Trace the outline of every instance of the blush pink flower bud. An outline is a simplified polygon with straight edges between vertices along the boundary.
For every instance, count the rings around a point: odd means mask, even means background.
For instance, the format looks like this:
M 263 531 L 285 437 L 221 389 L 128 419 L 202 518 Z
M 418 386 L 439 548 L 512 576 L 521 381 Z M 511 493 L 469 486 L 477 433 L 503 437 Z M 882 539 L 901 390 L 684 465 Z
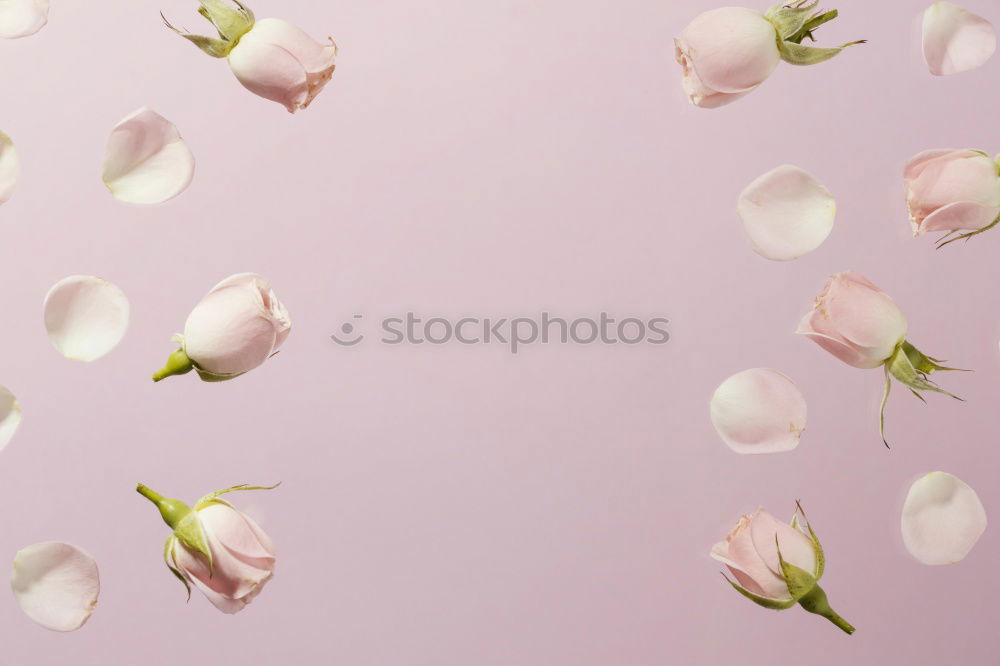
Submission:
M 807 336 L 832 355 L 851 366 L 864 369 L 884 367 L 886 383 L 880 414 L 880 430 L 884 436 L 884 411 L 893 377 L 907 386 L 920 398 L 918 391 L 930 390 L 951 396 L 928 378 L 935 371 L 956 369 L 939 365 L 940 361 L 922 353 L 906 340 L 907 330 L 906 318 L 891 297 L 864 277 L 851 271 L 833 275 L 828 280 L 822 293 L 815 299 L 813 310 L 804 316 L 798 325 L 797 333 Z
M 319 44 L 302 30 L 280 19 L 267 18 L 258 21 L 250 31 L 244 35 L 228 55 L 228 61 L 233 72 L 242 85 L 257 95 L 282 104 L 291 113 L 307 108 L 333 75 L 338 49 L 331 39 L 329 44 Z
M 165 542 L 164 559 L 169 569 L 187 587 L 189 598 L 191 585 L 195 586 L 222 612 L 232 614 L 241 610 L 253 600 L 273 575 L 276 557 L 274 547 L 269 537 L 251 518 L 220 498 L 223 494 L 239 490 L 270 489 L 274 487 L 240 485 L 211 493 L 203 497 L 191 508 L 179 500 L 166 498 L 140 483 L 136 490 L 155 504 L 173 533 Z
M 728 104 L 751 92 L 768 78 L 781 60 L 797 65 L 811 65 L 830 59 L 855 41 L 832 49 L 801 45 L 804 38 L 812 39 L 812 33 L 821 25 L 837 17 L 837 11 L 814 11 L 819 2 L 801 2 L 775 5 L 766 14 L 750 9 L 738 7 L 724 7 L 705 12 L 696 17 L 675 40 L 675 59 L 683 69 L 683 87 L 692 103 L 702 108 L 714 108 Z
M 195 369 L 204 381 L 219 381 L 234 378 L 259 366 L 275 353 L 290 333 L 291 321 L 287 311 L 277 298 L 268 281 L 257 274 L 245 273 L 231 276 L 215 286 L 189 314 L 183 335 L 174 336 L 182 347 L 169 356 L 166 366 L 153 375 L 154 381 Z
M 947 232 L 939 243 L 939 247 L 962 238 L 968 238 L 995 226 L 1000 218 L 1000 179 L 997 162 L 981 151 L 940 149 L 924 151 L 912 158 L 904 168 L 904 178 L 907 206 L 915 237 L 930 232 Z M 950 238 L 960 231 L 970 232 Z
M 199 13 L 212 23 L 218 33 L 218 37 L 210 37 L 183 32 L 167 22 L 167 26 L 193 43 L 210 56 L 218 58 L 227 58 L 231 69 L 242 85 L 253 93 L 281 104 L 291 113 L 306 108 L 321 91 L 332 76 L 338 51 L 331 38 L 327 44 L 318 43 L 301 29 L 281 19 L 269 18 L 256 21 L 252 11 L 238 0 L 232 0 L 232 6 L 224 0 L 200 0 Z
M 824 590 L 817 583 L 824 573 L 825 559 L 822 547 L 798 504 L 790 524 L 779 521 L 762 508 L 751 516 L 743 515 L 730 534 L 712 548 L 710 554 L 712 558 L 725 564 L 736 580 L 727 579 L 734 589 L 757 604 L 770 609 L 783 610 L 798 604 L 808 611 L 825 617 L 848 634 L 854 633 L 855 628 L 831 609 Z

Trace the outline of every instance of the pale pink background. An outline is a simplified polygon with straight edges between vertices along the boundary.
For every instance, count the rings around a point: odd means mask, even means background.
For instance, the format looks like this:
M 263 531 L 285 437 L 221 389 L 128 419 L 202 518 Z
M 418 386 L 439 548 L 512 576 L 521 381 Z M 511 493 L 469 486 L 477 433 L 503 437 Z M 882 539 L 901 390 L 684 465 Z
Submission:
M 945 252 L 910 237 L 899 183 L 902 163 L 921 148 L 970 146 L 998 152 L 999 58 L 977 72 L 936 80 L 923 67 L 913 33 L 923 2 L 838 1 L 843 17 L 819 33 L 827 45 L 865 37 L 872 41 L 814 69 L 781 68 L 759 91 L 717 112 L 692 108 L 682 96 L 670 38 L 713 1 L 609 0 L 257 1 L 258 16 L 279 15 L 341 45 L 340 70 L 312 108 L 295 117 L 241 89 L 226 69 L 162 27 L 157 11 L 188 28 L 205 28 L 193 0 L 53 2 L 49 25 L 35 37 L 0 43 L 2 124 L 21 150 L 24 176 L 14 199 L 0 209 L 0 260 L 5 288 L 0 380 L 22 399 L 25 423 L 0 458 L 0 557 L 49 538 L 80 544 L 100 561 L 103 588 L 98 610 L 81 632 L 62 636 L 33 625 L 0 590 L 2 665 L 344 664 L 352 666 L 603 666 L 839 664 L 996 664 L 997 527 L 957 566 L 930 568 L 907 557 L 898 534 L 899 505 L 911 479 L 933 469 L 950 471 L 976 487 L 991 517 L 1000 519 L 997 446 L 998 230 Z M 280 552 L 277 575 L 253 604 L 236 617 L 221 615 L 197 594 L 190 604 L 160 559 L 167 528 L 133 488 L 137 480 L 186 500 L 233 483 L 284 483 L 278 491 L 234 497 L 273 535 Z M 875 432 L 881 373 L 848 368 L 792 332 L 829 272 L 857 269 L 893 295 L 908 315 L 914 344 L 976 373 L 941 378 L 966 404 L 931 395 L 927 406 L 897 388 L 888 411 L 891 453 Z M 446 315 L 663 314 L 671 319 L 672 342 L 661 347 L 530 347 L 514 358 L 500 347 L 337 347 L 326 337 L 353 314 L 407 311 Z M 739 516 L 761 504 L 783 516 L 801 498 L 828 551 L 827 590 L 836 609 L 859 628 L 852 638 L 798 609 L 778 614 L 756 607 L 731 591 L 706 553 Z M 280 356 L 237 382 L 204 385 L 191 376 L 151 383 L 190 307 L 220 278 L 248 269 L 269 277 L 294 318 L 295 328 Z M 837 227 L 823 248 L 793 263 L 768 263 L 749 250 L 733 208 L 739 190 L 763 171 L 788 161 L 815 173 L 838 197 Z M 107 195 L 98 174 L 111 125 L 142 104 L 175 121 L 199 160 L 194 185 L 177 200 L 155 208 L 126 207 Z M 794 377 L 809 400 L 809 426 L 798 451 L 767 457 L 740 457 L 723 446 L 708 421 L 707 398 L 726 375 L 753 366 L 771 366 Z M 120 284 L 132 301 L 132 325 L 120 348 L 90 366 L 65 360 L 52 349 L 41 326 L 41 301 L 50 284 L 72 273 L 94 273 Z M 1000 23 L 1000 2 L 966 0 L 967 6 Z

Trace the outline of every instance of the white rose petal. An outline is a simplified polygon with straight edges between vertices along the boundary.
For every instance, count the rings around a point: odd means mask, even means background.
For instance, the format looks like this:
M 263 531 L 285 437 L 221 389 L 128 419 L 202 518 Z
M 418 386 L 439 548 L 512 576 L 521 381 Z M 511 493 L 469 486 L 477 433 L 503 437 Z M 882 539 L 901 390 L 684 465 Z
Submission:
M 21 608 L 28 617 L 47 629 L 66 632 L 78 629 L 88 620 L 97 604 L 100 588 L 98 568 L 92 557 L 81 549 L 70 544 L 58 542 L 44 542 L 24 548 L 15 555 L 11 585 L 14 595 Z
M 22 418 L 21 408 L 14 394 L 7 387 L 0 386 L 0 451 L 6 446 L 14 435 L 20 425 Z
M 129 306 L 127 298 L 120 288 L 104 279 L 93 276 L 74 275 L 63 279 L 54 285 L 45 297 L 44 306 L 44 321 L 50 340 L 57 350 L 68 358 L 88 362 L 100 358 L 116 347 L 126 333 L 129 317 Z
M 788 377 L 777 371 L 766 368 L 756 368 L 743 371 L 728 378 L 714 392 L 710 404 L 711 420 L 716 430 L 725 443 L 735 452 L 746 454 L 775 453 L 795 449 L 806 426 L 806 403 L 800 391 Z
M 185 190 L 192 181 L 194 170 L 194 157 L 174 125 L 156 112 L 144 107 L 121 120 L 113 130 L 109 139 L 103 170 L 103 180 L 112 195 L 124 202 L 136 204 L 156 204 L 164 202 L 178 195 Z
M 963 559 L 972 549 L 987 526 L 987 517 L 983 506 L 974 490 L 960 479 L 948 473 L 938 471 L 927 474 L 913 483 L 908 492 L 902 512 L 901 527 L 904 545 L 910 554 L 924 564 L 935 565 L 955 563 Z
M 0 205 L 10 199 L 18 182 L 20 173 L 20 164 L 18 154 L 10 137 L 4 133 L 0 131 Z
M 49 8 L 49 0 L 0 0 L 0 37 L 10 39 L 24 37 L 34 34 L 46 25 Z
M 983 66 L 996 50 L 996 36 L 992 24 L 985 19 L 949 2 L 938 2 L 933 4 L 924 12 L 922 24 L 922 48 L 925 61 L 932 75 L 940 76 L 958 73 Z
M 782 261 L 792 260 L 816 249 L 829 235 L 833 227 L 837 204 L 830 192 L 812 175 L 793 165 L 782 165 L 759 177 L 744 189 L 739 198 L 737 208 L 754 251 L 768 259 Z

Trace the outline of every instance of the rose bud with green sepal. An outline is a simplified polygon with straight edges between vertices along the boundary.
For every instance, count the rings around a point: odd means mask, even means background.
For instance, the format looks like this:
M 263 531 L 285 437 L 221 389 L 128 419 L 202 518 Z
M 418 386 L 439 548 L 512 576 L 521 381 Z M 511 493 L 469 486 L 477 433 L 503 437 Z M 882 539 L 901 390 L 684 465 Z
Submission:
M 192 584 L 200 590 L 217 609 L 229 614 L 239 612 L 256 597 L 273 574 L 276 556 L 273 544 L 267 534 L 249 517 L 220 497 L 226 493 L 245 490 L 269 490 L 278 486 L 251 486 L 244 484 L 217 491 L 204 496 L 192 507 L 179 500 L 164 497 L 140 483 L 136 490 L 156 505 L 166 523 L 173 531 L 164 546 L 164 559 L 169 569 L 186 587 L 189 599 Z
M 196 35 L 179 30 L 167 22 L 167 26 L 193 43 L 209 56 L 227 59 L 233 73 L 243 86 L 259 96 L 280 103 L 291 113 L 307 107 L 322 90 L 333 75 L 338 49 L 331 39 L 328 44 L 318 43 L 301 29 L 281 19 L 267 18 L 257 21 L 252 11 L 238 0 L 231 4 L 223 0 L 200 0 L 199 13 L 211 22 L 218 33 L 218 37 Z
M 942 361 L 923 354 L 907 340 L 907 320 L 891 297 L 864 277 L 852 271 L 832 275 L 828 280 L 822 293 L 814 300 L 814 309 L 801 320 L 796 332 L 810 338 L 825 350 L 849 365 L 864 369 L 883 367 L 885 374 L 885 387 L 880 409 L 880 432 L 886 447 L 884 413 L 893 377 L 908 387 L 922 401 L 921 391 L 933 391 L 960 399 L 936 385 L 929 377 L 935 371 L 959 369 L 940 365 Z
M 751 516 L 742 516 L 733 531 L 711 549 L 711 557 L 725 564 L 737 581 L 725 579 L 742 595 L 761 606 L 775 610 L 787 609 L 797 604 L 812 613 L 825 617 L 848 634 L 854 634 L 855 628 L 831 609 L 825 593 L 818 583 L 825 570 L 825 558 L 823 550 L 800 505 L 796 502 L 796 509 L 790 524 L 779 521 L 762 508 Z
M 169 356 L 165 366 L 153 374 L 153 381 L 159 381 L 169 376 L 184 374 L 194 369 L 203 381 L 222 381 L 235 378 L 259 366 L 276 353 L 289 334 L 291 327 L 290 316 L 265 278 L 252 272 L 232 275 L 215 286 L 189 314 L 183 335 L 177 334 L 172 338 L 182 346 Z
M 804 39 L 814 40 L 813 32 L 823 24 L 837 18 L 837 10 L 817 11 L 818 1 L 810 3 L 803 0 L 795 3 L 774 5 L 766 14 L 742 7 L 724 7 L 702 13 L 687 25 L 675 42 L 675 58 L 683 70 L 683 86 L 692 104 L 705 108 L 716 108 L 730 103 L 751 92 L 768 78 L 781 60 L 796 65 L 813 65 L 832 58 L 848 46 L 862 42 L 854 42 L 831 48 L 821 48 L 802 44 Z

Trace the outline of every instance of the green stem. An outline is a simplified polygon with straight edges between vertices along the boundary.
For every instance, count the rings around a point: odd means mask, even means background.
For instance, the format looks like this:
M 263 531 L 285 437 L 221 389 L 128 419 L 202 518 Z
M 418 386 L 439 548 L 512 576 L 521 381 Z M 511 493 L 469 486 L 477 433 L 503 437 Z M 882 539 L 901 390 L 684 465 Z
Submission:
M 192 513 L 192 509 L 183 502 L 179 500 L 164 497 L 143 484 L 139 483 L 136 488 L 137 492 L 148 499 L 157 506 L 164 521 L 171 529 L 176 530 L 183 519 Z
M 846 633 L 851 634 L 855 633 L 855 628 L 835 612 L 830 606 L 826 595 L 822 588 L 817 584 L 804 596 L 799 599 L 799 604 L 807 611 L 821 616 L 826 618 Z
M 194 365 L 182 348 L 170 354 L 163 368 L 155 372 L 152 376 L 153 381 L 157 382 L 170 376 L 185 374 L 193 369 Z

